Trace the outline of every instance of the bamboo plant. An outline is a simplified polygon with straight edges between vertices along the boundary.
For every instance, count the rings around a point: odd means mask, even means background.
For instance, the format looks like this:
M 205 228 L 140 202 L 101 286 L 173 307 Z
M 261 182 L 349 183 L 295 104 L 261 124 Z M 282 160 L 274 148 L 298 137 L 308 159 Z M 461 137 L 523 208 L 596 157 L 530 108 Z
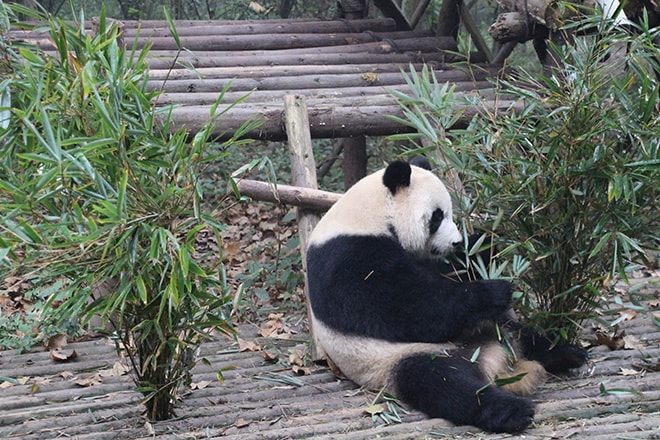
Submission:
M 148 49 L 121 48 L 117 41 L 118 30 L 101 16 L 99 30 L 94 36 L 85 27 L 84 17 L 74 24 L 45 17 L 17 5 L 2 7 L 8 17 L 19 12 L 41 21 L 56 49 L 51 55 L 33 46 L 3 41 L 0 122 L 0 274 L 26 276 L 46 290 L 55 285 L 59 288 L 51 294 L 42 314 L 64 320 L 75 316 L 85 321 L 97 314 L 115 327 L 119 349 L 129 358 L 137 388 L 143 393 L 148 416 L 155 421 L 171 417 L 180 386 L 190 381 L 197 347 L 214 333 L 233 334 L 228 315 L 231 302 L 222 261 L 222 243 L 217 233 L 223 228 L 221 202 L 213 213 L 205 206 L 198 174 L 206 164 L 223 160 L 223 150 L 255 126 L 250 121 L 213 156 L 206 154 L 214 122 L 224 113 L 213 106 L 205 127 L 190 140 L 189 132 L 170 130 L 170 108 L 155 108 L 153 103 L 159 91 L 148 90 Z M 220 249 L 215 252 L 200 252 L 202 236 L 214 236 Z

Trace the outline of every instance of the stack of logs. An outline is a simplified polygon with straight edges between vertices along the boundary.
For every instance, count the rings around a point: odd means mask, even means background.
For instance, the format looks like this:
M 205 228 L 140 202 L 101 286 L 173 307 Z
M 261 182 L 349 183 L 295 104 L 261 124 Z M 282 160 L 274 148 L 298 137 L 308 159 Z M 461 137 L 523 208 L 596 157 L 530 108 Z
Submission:
M 391 119 L 389 115 L 402 116 L 401 110 L 388 90 L 410 91 L 401 70 L 408 71 L 411 64 L 418 72 L 424 63 L 432 67 L 439 83 L 454 83 L 458 92 L 488 91 L 491 87 L 490 79 L 498 73 L 496 68 L 464 63 L 453 66 L 457 49 L 455 38 L 434 36 L 430 31 L 398 31 L 392 18 L 355 20 L 331 20 L 309 19 L 252 21 L 176 21 L 175 26 L 184 50 L 180 51 L 166 21 L 121 22 L 123 44 L 130 48 L 136 40 L 138 48 L 150 45 L 149 87 L 164 92 L 158 97 L 157 105 L 178 104 L 173 112 L 174 128 L 185 127 L 194 135 L 209 118 L 211 107 L 222 94 L 217 113 L 249 94 L 240 104 L 230 108 L 218 121 L 215 134 L 229 136 L 249 118 L 263 119 L 263 125 L 247 135 L 254 138 L 281 140 L 286 138 L 283 121 L 283 96 L 295 94 L 306 96 L 312 138 L 337 138 L 361 135 L 386 135 L 410 130 Z M 14 30 L 12 37 L 43 42 L 43 36 Z M 479 109 L 468 107 L 458 125 L 465 126 Z M 510 103 L 498 102 L 497 106 L 506 107 Z

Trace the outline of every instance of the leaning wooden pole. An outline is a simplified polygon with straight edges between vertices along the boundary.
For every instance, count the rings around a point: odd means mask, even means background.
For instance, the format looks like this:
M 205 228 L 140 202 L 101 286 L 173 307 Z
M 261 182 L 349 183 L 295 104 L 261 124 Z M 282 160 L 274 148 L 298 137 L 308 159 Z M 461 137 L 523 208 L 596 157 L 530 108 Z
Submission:
M 328 210 L 335 202 L 340 199 L 342 194 L 305 187 L 279 184 L 275 186 L 272 183 L 247 179 L 241 179 L 236 182 L 241 195 L 249 197 L 254 200 L 275 203 L 282 203 L 301 208 L 306 211 L 323 212 Z
M 285 125 L 291 159 L 292 171 L 292 185 L 303 187 L 317 189 L 317 182 L 316 173 L 307 108 L 304 96 L 296 95 L 288 95 L 284 97 L 285 113 Z M 316 212 L 297 207 L 297 222 L 305 284 L 304 290 L 306 298 L 310 336 L 310 354 L 313 360 L 322 359 L 323 353 L 319 345 L 312 327 L 311 312 L 307 283 L 306 256 L 307 245 L 312 231 L 320 218 Z

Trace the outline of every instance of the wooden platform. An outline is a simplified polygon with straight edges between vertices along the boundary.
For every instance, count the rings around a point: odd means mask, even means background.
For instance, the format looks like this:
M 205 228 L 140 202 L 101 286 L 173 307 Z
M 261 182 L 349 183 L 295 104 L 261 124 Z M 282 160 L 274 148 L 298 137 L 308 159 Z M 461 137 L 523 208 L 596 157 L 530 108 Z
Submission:
M 592 347 L 590 366 L 575 372 L 573 377 L 551 379 L 533 398 L 538 404 L 534 427 L 520 436 L 486 434 L 472 427 L 454 427 L 440 419 L 429 419 L 417 412 L 398 409 L 399 423 L 380 415 L 371 416 L 366 411 L 376 397 L 358 388 L 350 381 L 337 379 L 326 367 L 311 365 L 309 375 L 295 376 L 289 363 L 290 353 L 305 349 L 304 335 L 293 335 L 297 340 L 255 338 L 255 328 L 241 327 L 241 337 L 258 342 L 263 350 L 239 352 L 237 345 L 223 339 L 204 344 L 201 355 L 211 362 L 210 367 L 200 363 L 194 370 L 193 389 L 187 392 L 175 420 L 154 424 L 148 423 L 141 415 L 140 395 L 134 391 L 131 379 L 119 366 L 112 342 L 104 339 L 72 344 L 78 355 L 72 363 L 55 363 L 46 352 L 18 353 L 10 351 L 0 352 L 0 376 L 11 378 L 20 384 L 5 383 L 0 390 L 0 439 L 52 439 L 56 438 L 95 439 L 183 439 L 221 438 L 234 439 L 276 439 L 299 438 L 331 439 L 412 438 L 498 439 L 506 438 L 545 439 L 658 439 L 660 434 L 660 328 L 654 325 L 649 312 L 622 323 L 627 349 L 612 350 L 604 346 Z M 265 360 L 264 351 L 277 356 L 277 361 Z M 223 370 L 224 383 L 218 382 L 216 372 Z M 585 337 L 592 338 L 592 331 L 588 329 Z
M 403 113 L 389 91 L 411 92 L 401 71 L 409 72 L 411 66 L 420 71 L 424 63 L 433 70 L 440 84 L 447 82 L 455 85 L 457 93 L 483 96 L 490 110 L 508 108 L 512 103 L 493 96 L 491 80 L 498 74 L 499 67 L 482 64 L 478 54 L 471 55 L 468 62 L 460 55 L 454 37 L 435 37 L 431 32 L 398 30 L 394 19 L 332 20 L 308 19 L 248 21 L 177 21 L 176 27 L 183 50 L 179 51 L 165 21 L 127 21 L 122 23 L 122 42 L 129 49 L 136 41 L 139 48 L 150 45 L 149 66 L 149 88 L 163 92 L 156 102 L 159 106 L 177 104 L 172 114 L 174 128 L 185 128 L 194 135 L 209 118 L 210 106 L 219 100 L 218 113 L 230 109 L 218 119 L 214 133 L 225 139 L 250 118 L 262 121 L 263 125 L 247 135 L 252 138 L 286 140 L 283 118 L 283 97 L 292 94 L 305 96 L 308 104 L 311 134 L 313 138 L 337 138 L 357 136 L 380 136 L 409 131 L 408 127 L 391 120 L 390 115 L 402 117 Z M 49 53 L 56 54 L 47 33 L 14 29 L 9 34 L 11 39 L 33 42 Z M 466 110 L 456 126 L 465 127 L 481 107 L 465 104 Z M 235 101 L 243 98 L 242 103 L 232 107 Z

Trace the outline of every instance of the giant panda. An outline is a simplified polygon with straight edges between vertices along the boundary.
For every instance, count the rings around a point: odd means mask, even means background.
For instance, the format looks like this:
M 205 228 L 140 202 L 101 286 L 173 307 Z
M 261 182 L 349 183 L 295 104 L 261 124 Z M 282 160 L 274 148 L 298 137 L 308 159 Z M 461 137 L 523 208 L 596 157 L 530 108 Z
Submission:
M 545 379 L 546 370 L 556 373 L 584 364 L 587 355 L 583 349 L 570 345 L 551 348 L 550 341 L 508 320 L 513 286 L 506 280 L 459 281 L 442 273 L 443 259 L 464 239 L 452 219 L 452 204 L 450 195 L 440 179 L 432 173 L 426 159 L 409 162 L 397 161 L 359 181 L 322 217 L 310 236 L 306 257 L 311 326 L 318 343 L 329 361 L 355 383 L 375 391 L 386 390 L 402 401 L 432 417 L 444 418 L 457 425 L 472 425 L 491 432 L 521 432 L 533 422 L 534 406 L 527 396 Z M 501 331 L 498 324 L 514 335 L 514 344 L 502 344 L 498 337 Z M 495 378 L 518 377 L 503 387 L 495 386 Z

